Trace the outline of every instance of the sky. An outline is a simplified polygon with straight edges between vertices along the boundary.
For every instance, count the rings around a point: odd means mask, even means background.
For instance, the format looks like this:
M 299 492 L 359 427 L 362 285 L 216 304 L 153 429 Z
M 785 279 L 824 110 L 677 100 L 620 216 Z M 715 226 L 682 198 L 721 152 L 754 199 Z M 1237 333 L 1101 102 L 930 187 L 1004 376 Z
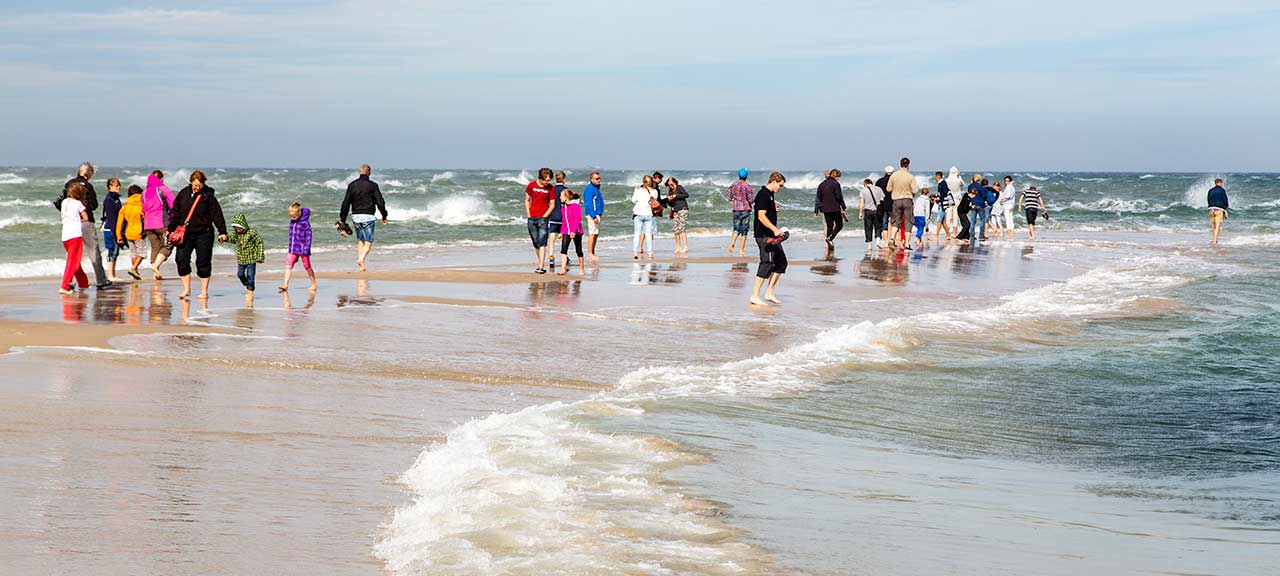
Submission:
M 1028 2 L 1024 0 L 772 1 L 584 0 L 389 0 L 180 2 L 3 0 L 0 15 L 0 165 L 72 165 L 87 159 L 103 165 L 273 167 L 485 168 L 598 167 L 610 169 L 873 168 L 910 155 L 915 165 L 1094 171 L 1279 171 L 1280 129 L 1280 6 L 1273 0 Z

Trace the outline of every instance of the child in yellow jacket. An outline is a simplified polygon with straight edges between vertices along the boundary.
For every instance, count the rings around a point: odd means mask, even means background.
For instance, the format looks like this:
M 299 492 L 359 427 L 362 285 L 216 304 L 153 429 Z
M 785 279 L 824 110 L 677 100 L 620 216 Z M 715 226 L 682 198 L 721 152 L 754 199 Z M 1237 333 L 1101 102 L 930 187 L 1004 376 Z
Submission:
M 131 258 L 131 267 L 128 274 L 137 281 L 141 279 L 138 267 L 145 257 L 146 244 L 143 240 L 143 211 L 141 201 L 142 188 L 137 185 L 131 185 L 128 189 L 128 196 L 126 201 L 120 209 L 116 225 L 116 242 L 118 246 L 128 245 Z

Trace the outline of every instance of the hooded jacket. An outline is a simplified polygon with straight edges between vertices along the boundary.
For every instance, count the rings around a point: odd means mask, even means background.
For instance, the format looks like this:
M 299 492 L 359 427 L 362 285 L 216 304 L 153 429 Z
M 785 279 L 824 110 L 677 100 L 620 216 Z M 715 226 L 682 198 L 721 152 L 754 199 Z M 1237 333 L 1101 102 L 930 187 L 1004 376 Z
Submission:
M 161 179 L 152 174 L 147 178 L 147 185 L 142 195 L 141 204 L 143 212 L 145 230 L 158 230 L 166 228 L 164 220 L 166 211 L 172 208 L 175 200 L 174 195 Z
M 244 230 L 244 232 L 233 232 L 227 239 L 234 244 L 236 248 L 237 264 L 244 265 L 262 263 L 264 259 L 264 253 L 263 240 L 257 231 L 249 227 L 247 219 L 243 213 L 237 213 L 232 220 L 232 227 Z
M 950 170 L 948 177 L 944 179 L 948 186 L 949 191 L 953 194 L 958 194 L 963 195 L 966 187 L 958 168 L 953 166 Z
M 185 187 L 176 195 L 170 214 L 170 221 L 167 229 L 171 232 L 182 225 L 190 211 L 191 218 L 187 225 L 187 238 L 217 229 L 218 234 L 223 235 L 227 233 L 226 225 L 221 206 L 215 195 L 215 190 L 207 185 L 202 188 L 199 204 L 191 211 L 195 196 L 190 186 Z M 144 209 L 144 222 L 147 217 Z
M 289 253 L 292 254 L 309 256 L 311 254 L 312 232 L 310 221 L 311 210 L 303 206 L 300 210 L 300 217 L 296 220 L 290 220 L 289 245 Z
M 144 219 L 141 194 L 135 194 L 128 197 L 120 209 L 115 224 L 114 232 L 118 243 L 122 243 L 127 240 L 129 241 L 142 240 Z
M 103 227 L 105 232 L 113 232 L 114 236 L 114 231 L 122 205 L 119 193 L 109 191 L 102 204 L 102 217 Z

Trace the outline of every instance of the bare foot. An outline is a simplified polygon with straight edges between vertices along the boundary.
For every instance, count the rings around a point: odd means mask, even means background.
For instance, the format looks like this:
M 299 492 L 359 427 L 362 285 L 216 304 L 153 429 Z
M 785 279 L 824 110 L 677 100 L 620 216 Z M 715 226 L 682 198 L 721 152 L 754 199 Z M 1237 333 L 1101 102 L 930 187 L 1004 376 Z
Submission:
M 753 296 L 749 301 L 750 305 L 757 306 L 769 306 L 764 300 L 762 300 L 757 296 Z
M 178 296 L 180 300 L 181 299 L 184 300 L 190 297 L 190 291 L 184 291 Z
M 208 298 L 208 294 L 203 292 L 197 296 L 197 299 L 202 300 L 207 300 Z
M 769 302 L 770 302 L 774 304 L 781 305 L 783 301 L 781 301 L 774 296 L 772 295 L 767 295 L 764 299 Z
M 363 272 L 367 271 L 367 270 L 362 260 L 357 260 L 356 263 L 359 269 Z
M 317 291 L 317 285 L 315 284 L 311 284 L 308 289 L 309 292 L 314 293 Z
M 287 292 L 288 288 L 287 286 L 283 285 L 277 287 L 278 292 Z

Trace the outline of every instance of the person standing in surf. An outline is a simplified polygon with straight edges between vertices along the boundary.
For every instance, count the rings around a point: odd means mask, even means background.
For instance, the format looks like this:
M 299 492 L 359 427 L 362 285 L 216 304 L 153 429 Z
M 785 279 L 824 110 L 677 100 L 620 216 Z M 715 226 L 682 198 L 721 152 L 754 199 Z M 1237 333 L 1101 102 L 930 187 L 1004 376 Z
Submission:
M 1207 197 L 1209 218 L 1212 226 L 1212 244 L 1218 244 L 1220 232 L 1222 224 L 1228 215 L 1229 205 L 1229 201 L 1227 193 L 1223 185 L 1223 179 L 1217 177 L 1214 182 L 1215 185 L 1208 192 Z
M 971 224 L 969 228 L 969 239 L 971 243 L 978 243 L 985 232 L 986 218 L 984 212 L 988 206 L 986 189 L 981 174 L 973 174 L 972 182 L 968 188 Z
M 300 260 L 310 280 L 308 291 L 313 293 L 317 292 L 317 279 L 310 259 L 313 236 L 310 221 L 311 212 L 309 208 L 304 207 L 300 201 L 296 201 L 287 209 L 290 218 L 289 227 L 289 247 L 282 284 L 277 287 L 278 292 L 287 292 L 295 264 Z
M 538 172 L 538 178 L 527 185 L 525 192 L 525 205 L 527 217 L 527 227 L 535 252 L 536 264 L 535 273 L 544 274 L 548 271 L 544 267 L 549 237 L 548 219 L 552 211 L 554 188 L 551 183 L 553 171 L 549 168 L 541 168 Z
M 847 210 L 839 180 L 842 175 L 841 170 L 833 168 L 827 172 L 825 180 L 818 186 L 816 195 L 814 212 L 815 216 L 823 218 L 826 244 L 829 249 L 834 248 L 834 240 L 842 229 L 847 218 Z
M 890 237 L 901 243 L 902 247 L 909 248 L 908 237 L 914 217 L 914 206 L 913 199 L 917 191 L 917 187 L 914 176 L 909 172 L 910 159 L 904 156 L 900 161 L 900 169 L 894 172 L 889 178 L 887 191 L 893 200 Z
M 957 167 L 952 166 L 945 180 L 948 186 L 949 191 L 953 196 L 953 206 L 946 217 L 952 233 L 960 229 L 958 210 L 956 205 L 965 192 L 965 187 L 963 179 Z
M 939 239 L 945 230 L 946 243 L 951 243 L 953 231 L 949 221 L 955 214 L 955 199 L 951 192 L 949 181 L 943 177 L 942 172 L 935 172 L 936 190 L 936 204 L 937 212 L 936 221 L 938 225 L 935 229 L 935 244 L 939 244 Z
M 728 253 L 732 254 L 740 237 L 742 241 L 739 256 L 745 256 L 745 248 L 751 225 L 751 202 L 753 190 L 747 182 L 749 171 L 745 168 L 738 170 L 738 180 L 729 186 L 728 193 L 728 200 L 731 206 L 732 217 L 731 222 L 733 231 Z
M 968 245 L 972 237 L 972 223 L 971 219 L 972 209 L 972 201 L 976 194 L 972 187 L 962 194 L 957 206 L 957 214 L 961 227 L 960 232 L 956 235 L 956 239 L 963 245 Z
M 653 237 L 655 226 L 655 214 L 661 212 L 661 206 L 657 189 L 652 176 L 647 175 L 643 177 L 641 186 L 634 189 L 631 199 L 633 206 L 633 260 L 639 260 L 641 255 L 647 252 L 649 261 L 654 259 L 653 248 Z
M 599 171 L 593 171 L 589 176 L 589 182 L 583 192 L 583 212 L 585 216 L 587 236 L 587 251 L 589 259 L 593 263 L 599 261 L 596 251 L 596 245 L 600 231 L 600 222 L 604 209 L 604 201 L 601 190 L 601 177 Z
M 780 173 L 775 171 L 770 174 L 766 185 L 759 190 L 753 202 L 754 216 L 754 236 L 759 249 L 760 260 L 749 303 L 758 306 L 783 303 L 775 296 L 776 286 L 787 268 L 787 259 L 782 244 L 785 236 L 778 226 L 778 213 L 775 195 L 785 185 L 785 177 Z M 759 296 L 762 286 L 767 287 L 763 299 Z
M 360 166 L 358 178 L 349 184 L 341 206 L 339 221 L 344 225 L 350 213 L 357 241 L 357 257 L 356 264 L 361 271 L 366 271 L 365 262 L 374 244 L 375 220 L 375 208 L 380 213 L 382 225 L 387 223 L 388 215 L 383 196 L 377 183 L 371 180 L 371 168 L 367 163 Z
M 64 197 L 58 199 L 57 203 L 61 216 L 62 243 L 66 252 L 66 259 L 59 292 L 64 295 L 72 294 L 73 279 L 81 290 L 88 289 L 88 278 L 82 268 L 84 239 L 83 238 L 83 223 L 88 221 L 89 212 L 83 203 L 87 188 L 84 183 L 74 180 L 67 184 L 64 190 Z
M 672 221 L 672 230 L 676 245 L 675 255 L 683 255 L 688 253 L 687 229 L 689 216 L 688 193 L 675 177 L 671 177 L 666 180 L 669 191 L 664 204 L 669 207 Z
M 881 236 L 880 247 L 887 247 L 890 240 L 891 232 L 890 227 L 893 209 L 893 200 L 888 192 L 889 180 L 894 171 L 893 166 L 887 165 L 884 168 L 884 175 L 875 182 L 875 186 L 884 192 L 881 198 L 881 202 L 878 208 L 878 214 L 881 220 L 880 226 Z
M 997 205 L 1003 214 L 1003 227 L 1005 232 L 1006 238 L 1012 239 L 1015 226 L 1014 221 L 1014 210 L 1017 205 L 1017 189 L 1012 176 L 1005 176 L 1004 183 L 1000 196 L 997 201 Z
M 863 187 L 859 194 L 858 213 L 858 218 L 863 221 L 866 250 L 871 250 L 879 240 L 883 231 L 881 227 L 883 221 L 879 215 L 879 208 L 884 197 L 884 191 L 868 178 L 863 180 Z
M 1023 209 L 1028 224 L 1029 234 L 1029 240 L 1035 241 L 1035 228 L 1038 218 L 1042 214 L 1047 215 L 1047 210 L 1041 193 L 1035 185 L 1032 185 L 1022 194 L 1020 203 Z

